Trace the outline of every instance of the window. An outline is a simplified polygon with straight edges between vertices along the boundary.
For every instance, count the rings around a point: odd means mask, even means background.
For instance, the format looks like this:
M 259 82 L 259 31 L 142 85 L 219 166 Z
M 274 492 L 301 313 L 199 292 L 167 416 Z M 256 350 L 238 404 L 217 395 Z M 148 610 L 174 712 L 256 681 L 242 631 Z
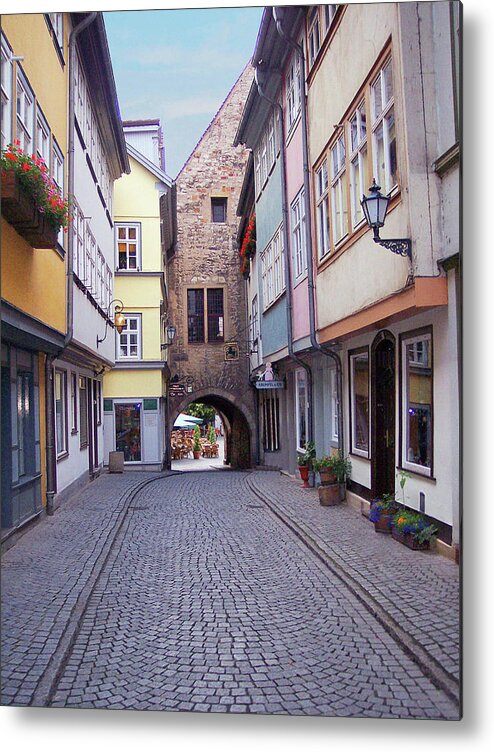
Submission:
M 140 224 L 115 224 L 115 228 L 117 248 L 117 270 L 138 270 L 140 266 Z
M 339 434 L 339 410 L 338 387 L 338 381 L 336 371 L 333 369 L 330 373 L 331 393 L 331 441 L 338 442 Z
M 227 215 L 227 198 L 223 197 L 212 197 L 211 200 L 211 215 L 213 223 L 226 223 Z
M 298 450 L 303 452 L 308 438 L 307 434 L 308 418 L 308 405 L 307 382 L 306 372 L 302 369 L 295 371 L 296 389 L 296 441 Z
M 48 168 L 50 167 L 50 130 L 46 121 L 39 108 L 37 108 L 36 115 L 36 153 L 39 158 L 42 158 Z
M 259 327 L 258 299 L 256 294 L 252 299 L 251 310 L 251 349 L 253 353 L 257 353 L 258 349 Z
M 88 415 L 87 392 L 87 377 L 79 377 L 79 415 L 80 437 L 80 448 L 82 449 L 86 447 L 88 443 Z
M 95 298 L 101 307 L 106 307 L 105 302 L 106 301 L 105 294 L 105 261 L 104 257 L 99 248 L 97 250 L 97 268 L 96 283 Z
M 25 78 L 19 68 L 17 75 L 16 117 L 16 136 L 20 143 L 20 147 L 27 153 L 31 154 L 33 150 L 34 134 L 34 96 Z
M 284 258 L 282 236 L 282 228 L 281 224 L 274 236 L 260 255 L 263 298 L 263 309 L 265 309 L 279 297 L 285 289 L 284 264 Z
M 363 100 L 357 108 L 349 123 L 350 167 L 350 189 L 352 221 L 352 227 L 356 227 L 364 217 L 361 205 L 361 199 L 366 190 L 367 172 L 367 147 L 366 124 L 365 102 Z
M 17 454 L 18 464 L 18 477 L 34 474 L 34 443 L 35 439 L 34 434 L 34 416 L 35 412 L 33 376 L 31 372 L 17 371 L 17 438 L 18 450 Z
M 301 93 L 300 70 L 300 63 L 298 54 L 296 54 L 293 59 L 287 74 L 286 89 L 286 94 L 288 121 L 288 130 L 289 132 L 297 118 L 301 108 Z
M 101 381 L 96 381 L 96 397 L 97 419 L 97 425 L 101 425 L 102 419 L 102 385 Z
M 319 6 L 315 6 L 310 9 L 309 16 L 308 41 L 309 43 L 309 65 L 312 66 L 319 51 L 320 47 L 320 33 L 319 10 Z
M 188 343 L 201 342 L 205 342 L 204 303 L 204 293 L 203 289 L 188 289 L 187 294 L 188 334 Z
M 325 35 L 329 31 L 338 8 L 337 4 L 322 5 L 323 12 L 324 28 Z
M 188 343 L 223 342 L 225 337 L 224 326 L 224 288 L 206 288 L 206 301 L 207 319 L 204 314 L 205 302 L 205 289 L 188 289 L 187 294 L 188 318 Z
M 264 450 L 269 452 L 278 451 L 280 448 L 279 435 L 280 437 L 279 416 L 279 399 L 274 389 L 272 394 L 265 394 L 263 397 L 262 409 L 263 423 L 263 444 Z
M 63 13 L 50 13 L 46 15 L 48 15 L 53 32 L 54 36 L 54 39 L 61 54 L 63 54 Z
M 381 186 L 383 193 L 389 193 L 398 182 L 397 167 L 396 135 L 395 130 L 393 85 L 392 78 L 392 62 L 390 58 L 381 69 L 371 86 L 372 137 L 373 141 L 373 164 L 375 181 Z
M 295 272 L 295 281 L 307 270 L 306 245 L 305 212 L 305 193 L 303 188 L 296 198 L 291 207 L 292 237 L 292 249 Z
M 223 288 L 212 288 L 207 290 L 207 318 L 208 342 L 220 342 L 224 341 L 224 322 L 223 299 Z
M 12 88 L 13 66 L 11 60 L 11 52 L 2 34 L 1 43 L 1 150 L 6 149 L 7 145 L 12 142 Z
M 56 450 L 57 458 L 67 453 L 67 397 L 67 376 L 66 371 L 55 370 L 55 415 L 56 437 Z
M 88 227 L 86 227 L 84 236 L 85 256 L 85 276 L 83 280 L 88 290 L 92 293 L 94 298 L 96 295 L 96 286 L 97 282 L 96 267 L 96 260 L 97 248 L 95 239 Z
M 84 254 L 84 220 L 81 209 L 75 201 L 73 203 L 73 220 L 72 224 L 73 240 L 73 264 L 74 272 L 81 281 L 84 279 L 85 275 L 84 263 L 85 259 Z
M 77 417 L 77 392 L 78 378 L 76 373 L 72 372 L 71 375 L 71 433 L 73 434 L 77 433 L 77 428 L 78 424 Z
M 117 356 L 119 360 L 127 359 L 137 359 L 141 358 L 141 314 L 129 314 L 125 313 L 125 326 L 119 335 L 117 331 L 118 354 Z
M 317 241 L 318 255 L 319 259 L 323 258 L 330 250 L 329 239 L 329 207 L 328 182 L 327 161 L 325 160 L 319 169 L 316 174 L 316 195 L 317 235 Z
M 402 412 L 402 466 L 406 469 L 426 475 L 432 475 L 433 439 L 433 387 L 432 364 L 432 335 L 430 330 L 424 331 L 415 335 L 403 335 L 401 344 L 402 368 L 402 393 L 403 397 Z
M 346 187 L 345 162 L 345 144 L 344 137 L 342 134 L 337 140 L 330 152 L 331 156 L 331 192 L 332 214 L 333 242 L 335 246 L 348 232 L 348 217 Z
M 367 347 L 365 349 L 351 352 L 349 356 L 350 369 L 350 387 L 351 449 L 352 453 L 366 457 L 369 457 L 369 353 Z
M 254 167 L 256 191 L 256 196 L 260 193 L 276 160 L 278 147 L 277 130 L 277 119 L 273 110 L 268 118 L 267 122 L 256 147 L 254 151 Z
M 52 138 L 52 176 L 54 181 L 60 190 L 63 195 L 64 177 L 64 161 L 62 153 L 57 144 L 56 144 Z

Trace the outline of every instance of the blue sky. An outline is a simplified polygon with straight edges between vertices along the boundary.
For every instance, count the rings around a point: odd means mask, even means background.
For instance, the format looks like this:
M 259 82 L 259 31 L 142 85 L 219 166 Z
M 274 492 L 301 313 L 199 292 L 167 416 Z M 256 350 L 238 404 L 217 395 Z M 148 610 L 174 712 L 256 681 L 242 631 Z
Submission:
M 119 11 L 103 13 L 105 21 L 122 119 L 160 118 L 164 130 L 167 172 L 171 177 L 175 177 L 252 55 L 264 6 L 242 8 L 215 8 L 180 10 Z

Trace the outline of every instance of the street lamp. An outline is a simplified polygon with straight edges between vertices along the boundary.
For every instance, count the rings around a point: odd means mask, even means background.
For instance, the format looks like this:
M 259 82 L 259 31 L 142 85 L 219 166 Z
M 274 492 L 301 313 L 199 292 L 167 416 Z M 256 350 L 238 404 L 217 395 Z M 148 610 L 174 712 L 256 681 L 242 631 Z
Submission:
M 175 337 L 176 333 L 176 327 L 170 324 L 166 328 L 166 333 L 168 341 L 167 343 L 161 344 L 161 349 L 164 350 L 173 344 L 173 341 Z
M 120 335 L 126 324 L 125 318 L 122 312 L 124 307 L 123 302 L 119 299 L 115 299 L 109 302 L 106 313 L 107 319 L 106 317 L 105 332 L 103 338 L 99 338 L 97 335 L 97 349 L 101 343 L 106 339 L 107 333 L 108 324 L 110 319 L 110 309 L 112 304 L 115 303 L 115 307 L 114 326 L 117 330 Z
M 389 204 L 390 196 L 383 196 L 380 191 L 380 186 L 376 184 L 375 177 L 372 184 L 369 189 L 370 195 L 363 197 L 361 203 L 365 218 L 370 228 L 373 229 L 373 241 L 390 250 L 394 253 L 403 256 L 407 256 L 411 259 L 411 239 L 381 239 L 379 235 L 379 228 L 384 226 L 385 219 Z

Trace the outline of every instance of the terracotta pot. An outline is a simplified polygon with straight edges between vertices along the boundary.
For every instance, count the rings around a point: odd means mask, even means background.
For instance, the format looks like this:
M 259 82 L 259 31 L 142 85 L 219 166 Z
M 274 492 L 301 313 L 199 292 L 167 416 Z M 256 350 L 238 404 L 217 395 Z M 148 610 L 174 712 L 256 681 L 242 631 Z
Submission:
M 336 483 L 331 484 L 319 486 L 318 490 L 319 500 L 321 505 L 325 506 L 329 506 L 338 505 L 341 501 L 341 493 L 340 484 Z
M 305 488 L 310 488 L 310 486 L 308 482 L 309 476 L 309 467 L 307 466 L 299 466 L 299 470 L 302 481 L 303 479 L 303 483 L 302 487 Z
M 196 459 L 200 459 L 201 457 L 201 451 L 193 451 L 193 458 Z
M 394 513 L 381 512 L 380 517 L 378 521 L 374 522 L 374 527 L 376 532 L 380 532 L 384 533 L 391 534 L 391 523 Z

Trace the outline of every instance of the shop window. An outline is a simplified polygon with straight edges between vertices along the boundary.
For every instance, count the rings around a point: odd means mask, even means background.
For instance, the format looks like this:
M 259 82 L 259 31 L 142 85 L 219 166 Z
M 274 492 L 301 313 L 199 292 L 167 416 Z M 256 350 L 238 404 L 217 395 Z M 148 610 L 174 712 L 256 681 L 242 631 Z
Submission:
M 309 397 L 307 391 L 307 379 L 306 372 L 302 369 L 295 371 L 296 389 L 296 438 L 297 450 L 303 451 L 306 445 L 308 438 L 307 434 L 308 426 L 308 405 Z
M 66 371 L 59 370 L 55 370 L 54 381 L 55 379 L 55 416 L 56 438 L 56 451 L 57 457 L 61 457 L 67 453 L 68 447 L 67 426 L 68 422 L 67 413 L 67 376 Z
M 262 409 L 263 407 L 263 444 L 264 450 L 269 452 L 278 451 L 280 448 L 279 436 L 280 438 L 279 413 L 279 399 L 274 390 L 272 394 L 264 395 Z
M 87 447 L 88 443 L 88 415 L 87 392 L 87 377 L 79 377 L 79 434 L 80 448 L 83 449 Z
M 430 329 L 415 334 L 403 335 L 401 339 L 401 349 L 402 367 L 401 371 L 402 385 L 402 464 L 403 468 L 426 475 L 432 475 L 433 445 L 433 387 L 432 354 L 432 334 Z
M 350 368 L 350 405 L 351 427 L 351 452 L 369 458 L 369 353 L 367 348 L 362 350 L 350 352 L 349 358 Z

